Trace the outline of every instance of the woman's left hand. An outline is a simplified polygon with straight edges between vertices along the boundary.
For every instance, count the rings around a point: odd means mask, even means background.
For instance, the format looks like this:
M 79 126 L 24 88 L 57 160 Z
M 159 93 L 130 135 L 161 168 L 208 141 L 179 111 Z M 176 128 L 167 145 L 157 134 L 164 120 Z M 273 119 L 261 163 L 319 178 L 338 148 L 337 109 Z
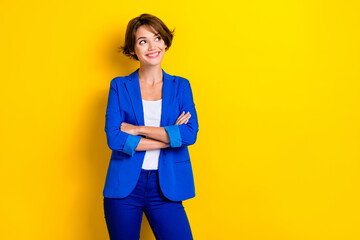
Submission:
M 138 135 L 138 132 L 139 126 L 134 125 L 123 122 L 122 121 L 120 130 L 129 134 L 134 135 Z

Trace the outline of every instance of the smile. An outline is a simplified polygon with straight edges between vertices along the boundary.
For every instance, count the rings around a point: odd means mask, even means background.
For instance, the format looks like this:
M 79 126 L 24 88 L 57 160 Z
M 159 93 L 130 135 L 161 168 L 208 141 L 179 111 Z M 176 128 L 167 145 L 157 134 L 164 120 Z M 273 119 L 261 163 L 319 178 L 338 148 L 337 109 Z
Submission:
M 145 55 L 150 58 L 156 58 L 160 53 L 161 52 L 158 52 L 154 53 Z

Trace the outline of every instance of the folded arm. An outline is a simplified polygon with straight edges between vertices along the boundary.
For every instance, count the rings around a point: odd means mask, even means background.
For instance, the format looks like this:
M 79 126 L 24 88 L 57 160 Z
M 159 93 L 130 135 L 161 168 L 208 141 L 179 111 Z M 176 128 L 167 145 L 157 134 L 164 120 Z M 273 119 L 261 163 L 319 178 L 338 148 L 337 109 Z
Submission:
M 169 136 L 170 142 L 170 147 L 179 147 L 191 145 L 195 143 L 197 138 L 197 134 L 199 130 L 198 120 L 197 113 L 193 99 L 193 96 L 191 88 L 190 83 L 187 79 L 185 79 L 181 98 L 180 111 L 190 112 L 191 117 L 187 123 L 188 124 L 174 125 L 166 126 L 164 127 L 167 132 Z
M 138 134 L 141 135 L 146 136 L 146 137 L 160 141 L 166 144 L 166 143 L 170 143 L 170 140 L 168 135 L 164 127 L 159 127 L 143 126 L 139 126 Z
M 189 112 L 191 117 L 186 124 L 165 126 L 164 128 L 168 135 L 170 140 L 169 147 L 179 147 L 191 145 L 195 143 L 197 138 L 197 134 L 199 130 L 197 114 L 195 107 L 194 101 L 193 100 L 193 96 L 191 88 L 190 83 L 187 79 L 185 79 L 181 98 L 180 111 Z
M 120 106 L 117 87 L 115 82 L 116 78 L 111 81 L 106 111 L 105 126 L 105 130 L 107 138 L 107 144 L 111 150 L 120 151 L 132 156 L 135 154 L 135 150 L 141 140 L 141 136 L 137 136 L 121 131 L 120 127 L 123 120 L 120 113 Z
M 137 128 L 136 130 L 137 134 L 135 135 L 142 135 L 148 137 L 146 138 L 151 138 L 162 142 L 168 144 L 170 143 L 170 139 L 168 134 L 164 127 L 141 126 L 136 126 Z M 174 125 L 177 125 L 186 124 L 191 116 L 190 113 L 186 113 L 185 115 L 184 111 L 178 118 Z
M 131 156 L 135 155 L 135 150 L 140 151 L 154 149 L 165 148 L 166 146 L 175 147 L 187 146 L 195 143 L 197 137 L 198 127 L 198 122 L 197 115 L 190 85 L 188 80 L 184 81 L 183 91 L 181 98 L 180 111 L 189 112 L 190 119 L 186 120 L 186 124 L 175 125 L 171 125 L 163 127 L 150 127 L 142 126 L 143 134 L 136 135 L 133 135 L 121 130 L 121 124 L 123 120 L 121 117 L 119 106 L 119 101 L 117 87 L 113 78 L 110 84 L 109 97 L 106 111 L 105 130 L 107 137 L 107 142 L 110 149 L 123 152 Z M 147 139 L 140 136 L 143 135 L 149 138 L 154 138 L 152 139 Z
M 174 125 L 171 125 L 162 127 L 140 126 L 134 126 L 134 125 L 122 128 L 125 132 L 128 128 L 128 133 L 134 133 L 134 135 L 142 135 L 148 138 L 154 139 L 162 142 L 166 144 L 171 147 L 178 147 L 191 145 L 196 142 L 198 129 L 199 129 L 198 124 L 197 112 L 196 111 L 191 88 L 189 81 L 186 79 L 183 83 L 184 85 L 182 86 L 183 90 L 180 97 L 181 100 L 180 105 L 180 111 L 184 112 L 178 117 L 178 118 Z
M 141 137 L 141 139 L 138 144 L 135 150 L 138 151 L 154 150 L 157 149 L 166 148 L 170 147 L 169 145 L 163 142 L 157 140 L 145 138 L 146 137 Z

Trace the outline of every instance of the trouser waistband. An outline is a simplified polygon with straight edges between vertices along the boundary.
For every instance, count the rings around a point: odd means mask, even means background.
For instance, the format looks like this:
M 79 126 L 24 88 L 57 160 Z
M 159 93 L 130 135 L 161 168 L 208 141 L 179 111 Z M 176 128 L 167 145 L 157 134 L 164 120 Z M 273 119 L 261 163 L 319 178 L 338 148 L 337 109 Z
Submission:
M 143 173 L 150 174 L 157 174 L 158 173 L 158 169 L 141 169 L 142 174 Z

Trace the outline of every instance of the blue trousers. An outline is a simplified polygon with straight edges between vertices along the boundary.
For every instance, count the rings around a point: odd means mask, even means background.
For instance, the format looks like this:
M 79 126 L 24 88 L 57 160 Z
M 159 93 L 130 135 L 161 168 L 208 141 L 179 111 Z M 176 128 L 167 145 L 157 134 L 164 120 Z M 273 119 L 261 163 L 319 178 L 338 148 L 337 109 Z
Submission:
M 143 213 L 144 212 L 152 230 L 157 240 L 192 240 L 193 238 L 190 226 L 182 201 L 171 201 L 164 196 L 161 191 L 158 178 L 158 170 L 150 170 L 142 169 L 138 182 L 131 194 L 124 198 L 103 198 L 105 218 L 110 238 L 110 240 L 139 240 Z

